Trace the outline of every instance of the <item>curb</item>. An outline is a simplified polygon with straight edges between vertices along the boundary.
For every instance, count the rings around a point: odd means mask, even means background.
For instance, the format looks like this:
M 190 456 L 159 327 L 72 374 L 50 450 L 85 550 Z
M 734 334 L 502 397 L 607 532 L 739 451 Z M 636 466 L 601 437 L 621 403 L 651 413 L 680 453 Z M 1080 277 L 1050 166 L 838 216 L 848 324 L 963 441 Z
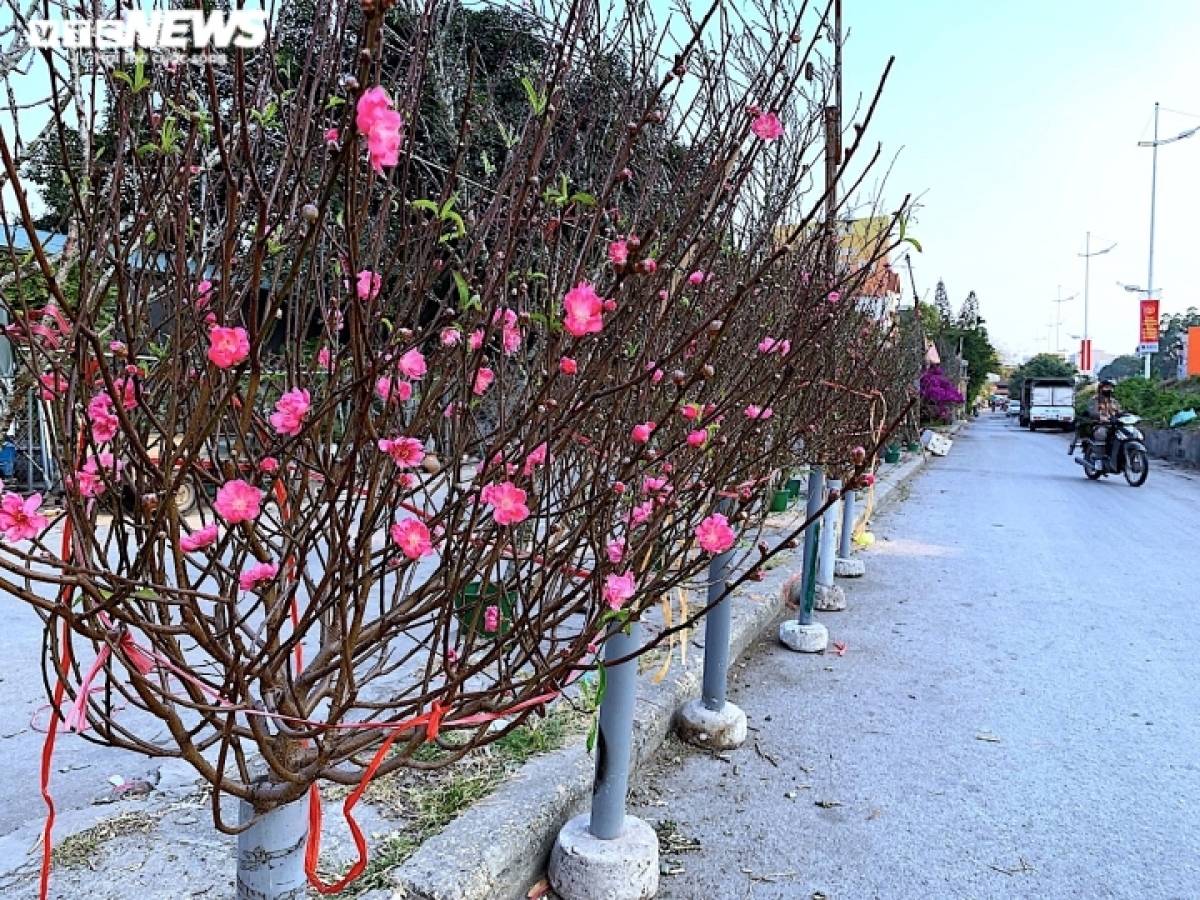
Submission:
M 429 839 L 393 873 L 397 888 L 392 900 L 525 900 L 528 889 L 543 877 L 555 839 L 565 821 L 589 808 L 594 763 L 581 738 L 557 752 L 531 760 L 511 780 L 448 825 L 441 833 Z M 703 661 L 702 653 L 692 653 L 686 668 L 673 661 L 670 677 L 655 685 L 646 674 L 640 681 L 633 725 L 631 776 L 659 749 L 670 731 L 677 709 L 699 696 Z M 732 595 L 730 666 L 784 611 L 780 587 L 799 567 L 785 564 L 767 572 L 767 579 L 754 585 L 754 594 L 744 587 Z M 873 514 L 926 464 L 927 454 L 921 453 L 893 466 L 875 487 Z M 689 639 L 694 648 L 703 644 L 703 629 L 698 627 Z M 794 551 L 783 559 L 800 563 L 800 554 Z M 856 528 L 862 520 L 865 507 L 856 519 Z

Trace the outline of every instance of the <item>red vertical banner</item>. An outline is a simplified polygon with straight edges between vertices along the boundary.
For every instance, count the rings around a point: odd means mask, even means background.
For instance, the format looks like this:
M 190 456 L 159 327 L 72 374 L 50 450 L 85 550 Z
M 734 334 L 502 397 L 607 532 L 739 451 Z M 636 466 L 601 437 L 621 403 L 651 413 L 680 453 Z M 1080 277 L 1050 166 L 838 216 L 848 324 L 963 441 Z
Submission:
M 1140 302 L 1139 354 L 1159 353 L 1159 314 L 1160 300 L 1147 299 Z
M 1091 372 L 1092 368 L 1092 343 L 1090 339 L 1084 339 L 1081 341 L 1079 370 L 1083 372 Z

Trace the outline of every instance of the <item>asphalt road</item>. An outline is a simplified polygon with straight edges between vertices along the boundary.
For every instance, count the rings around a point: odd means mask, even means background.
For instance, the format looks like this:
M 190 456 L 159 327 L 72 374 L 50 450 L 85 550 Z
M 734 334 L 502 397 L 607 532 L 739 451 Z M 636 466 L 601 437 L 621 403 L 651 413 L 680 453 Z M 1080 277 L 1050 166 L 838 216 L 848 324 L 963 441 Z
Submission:
M 672 822 L 680 852 L 665 855 L 661 898 L 829 898 L 1199 898 L 1200 887 L 1200 473 L 1152 464 L 1147 485 L 1134 490 L 1118 478 L 1091 483 L 1066 454 L 1067 436 L 1019 430 L 1013 420 L 989 413 L 958 437 L 948 458 L 933 461 L 911 485 L 911 495 L 875 520 L 865 579 L 845 583 L 850 606 L 844 613 L 817 613 L 846 655 L 804 656 L 783 649 L 770 634 L 754 646 L 734 673 L 730 697 L 748 712 L 751 738 L 740 750 L 718 757 L 673 743 L 637 781 L 631 811 L 653 823 Z

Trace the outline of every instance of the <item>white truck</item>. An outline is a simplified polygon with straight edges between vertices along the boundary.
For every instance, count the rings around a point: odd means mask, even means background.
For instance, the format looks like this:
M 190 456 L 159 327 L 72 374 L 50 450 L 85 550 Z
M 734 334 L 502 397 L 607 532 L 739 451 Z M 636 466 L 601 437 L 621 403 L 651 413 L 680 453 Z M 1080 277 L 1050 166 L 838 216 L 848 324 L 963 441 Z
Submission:
M 1063 430 L 1072 430 L 1075 425 L 1075 384 L 1073 378 L 1030 378 L 1025 381 L 1022 390 L 1022 401 L 1021 424 L 1032 430 L 1042 427 L 1057 427 Z

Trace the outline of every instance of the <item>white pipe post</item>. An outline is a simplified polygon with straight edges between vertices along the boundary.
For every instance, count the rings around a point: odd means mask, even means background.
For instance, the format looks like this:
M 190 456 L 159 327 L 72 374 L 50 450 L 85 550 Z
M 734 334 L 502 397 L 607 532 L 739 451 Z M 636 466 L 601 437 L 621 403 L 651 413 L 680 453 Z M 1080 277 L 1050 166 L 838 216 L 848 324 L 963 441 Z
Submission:
M 307 895 L 307 882 L 304 867 L 304 854 L 308 833 L 308 814 L 306 801 L 297 801 L 273 809 L 261 815 L 255 823 L 238 835 L 238 848 L 236 900 L 303 900 Z M 254 819 L 255 811 L 250 803 L 243 800 L 240 805 L 239 823 L 244 825 Z
M 819 550 L 815 605 L 817 610 L 828 611 L 839 611 L 845 609 L 846 603 L 845 593 L 841 587 L 834 584 L 839 500 L 834 500 L 825 510 L 822 516 L 819 540 Z M 827 499 L 831 496 L 840 498 L 841 480 L 829 479 Z

